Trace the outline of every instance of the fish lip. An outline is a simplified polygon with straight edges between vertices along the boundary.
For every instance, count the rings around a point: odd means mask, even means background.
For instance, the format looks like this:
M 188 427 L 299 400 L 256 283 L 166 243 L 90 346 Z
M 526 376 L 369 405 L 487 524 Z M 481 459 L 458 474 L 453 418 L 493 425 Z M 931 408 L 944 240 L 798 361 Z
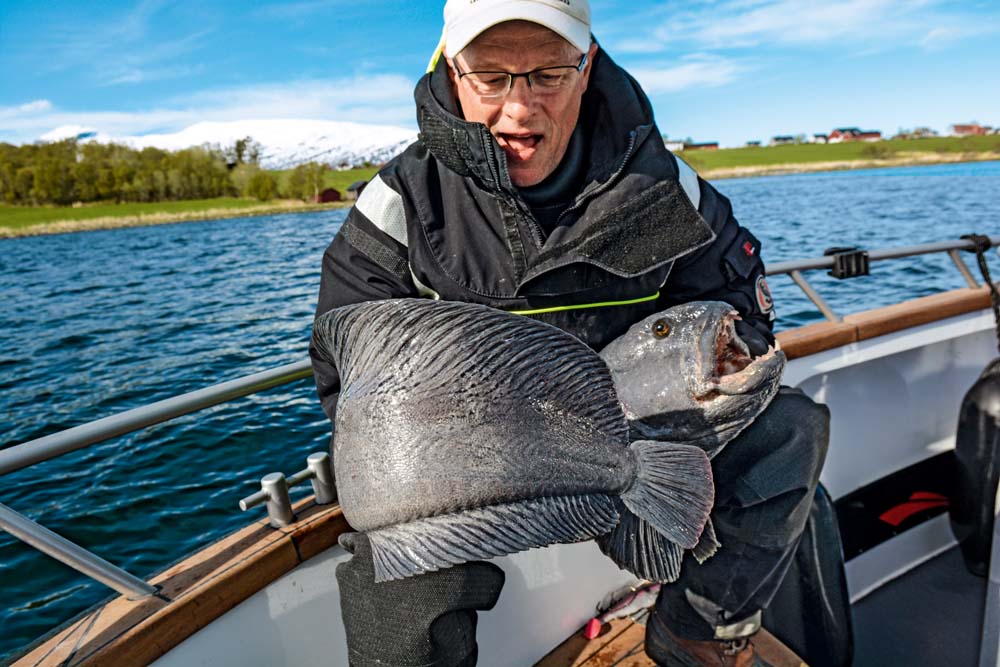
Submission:
M 703 341 L 708 340 L 712 356 L 708 357 L 717 363 L 703 365 L 702 395 L 698 398 L 703 401 L 708 401 L 726 396 L 745 394 L 757 389 L 770 375 L 766 367 L 778 362 L 778 355 L 784 356 L 776 344 L 769 347 L 765 354 L 752 358 L 748 347 L 735 331 L 735 322 L 742 319 L 735 310 L 729 310 L 716 324 L 711 336 L 703 336 Z M 721 374 L 717 360 L 722 351 L 736 352 L 736 364 L 745 364 L 734 372 Z

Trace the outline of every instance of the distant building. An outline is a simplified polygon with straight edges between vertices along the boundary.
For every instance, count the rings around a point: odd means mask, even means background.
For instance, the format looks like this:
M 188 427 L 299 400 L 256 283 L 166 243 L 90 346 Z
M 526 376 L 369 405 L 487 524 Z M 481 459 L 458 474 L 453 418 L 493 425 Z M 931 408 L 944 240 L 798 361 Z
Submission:
M 812 135 L 812 143 L 821 143 L 826 144 L 829 140 L 829 135 L 824 133 L 818 133 Z
M 897 135 L 892 138 L 896 139 L 918 139 L 935 137 L 939 136 L 937 131 L 927 127 L 918 127 L 911 131 L 905 130 L 901 130 Z
M 992 128 L 988 126 L 983 126 L 977 123 L 972 123 L 968 124 L 956 124 L 952 126 L 952 136 L 983 136 L 991 133 Z
M 701 142 L 697 143 L 684 143 L 684 150 L 718 150 L 719 146 L 718 142 Z
M 676 152 L 683 151 L 685 147 L 684 142 L 680 141 L 669 141 L 665 140 L 664 144 L 667 149 L 672 152 Z
M 356 200 L 360 195 L 366 186 L 368 181 L 364 180 L 360 180 L 353 183 L 347 188 L 346 195 L 346 200 Z
M 837 143 L 847 141 L 878 141 L 882 139 L 882 132 L 875 130 L 862 130 L 856 127 L 848 127 L 846 128 L 838 128 L 832 131 L 828 138 L 828 143 Z
M 338 202 L 342 200 L 340 192 L 333 188 L 326 188 L 313 198 L 313 203 L 327 203 Z
M 757 140 L 746 141 L 746 146 L 749 147 L 760 147 L 761 145 L 761 141 Z
M 796 141 L 796 137 L 789 135 L 780 135 L 772 137 L 769 143 L 770 146 L 784 145 L 789 144 L 794 144 Z

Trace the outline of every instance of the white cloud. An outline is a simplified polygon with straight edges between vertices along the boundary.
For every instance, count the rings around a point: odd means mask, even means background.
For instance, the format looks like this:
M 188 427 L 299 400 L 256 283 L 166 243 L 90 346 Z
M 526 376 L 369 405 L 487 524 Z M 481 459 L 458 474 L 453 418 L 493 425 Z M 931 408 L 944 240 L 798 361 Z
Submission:
M 997 26 L 995 22 L 986 21 L 975 25 L 942 25 L 929 30 L 919 41 L 919 45 L 929 51 L 941 50 L 959 41 L 997 32 Z
M 103 86 L 114 86 L 128 84 L 148 83 L 147 82 L 181 78 L 200 73 L 204 71 L 204 65 L 196 65 L 194 66 L 182 66 L 151 68 L 131 67 L 121 67 L 108 71 Z
M 44 99 L 13 107 L 0 107 L 0 141 L 31 142 L 60 126 L 78 126 L 92 128 L 112 136 L 139 135 L 156 132 L 173 132 L 202 121 L 228 121 L 252 119 L 308 119 L 350 121 L 411 127 L 414 123 L 412 93 L 415 82 L 401 75 L 386 74 L 342 79 L 307 80 L 207 90 L 166 100 L 155 108 L 124 112 L 98 109 L 80 110 L 59 109 Z
M 679 64 L 659 67 L 655 66 L 630 67 L 629 71 L 639 82 L 647 94 L 652 95 L 677 92 L 685 89 L 696 88 L 716 87 L 728 84 L 738 79 L 739 75 L 748 70 L 746 65 L 730 59 L 702 55 L 690 57 Z
M 47 27 L 42 38 L 22 55 L 41 72 L 77 72 L 79 77 L 102 86 L 132 84 L 185 76 L 199 72 L 199 68 L 179 66 L 180 60 L 209 44 L 209 37 L 215 29 L 213 16 L 199 16 L 200 22 L 178 20 L 177 14 L 183 14 L 185 6 L 165 0 L 144 0 L 126 12 L 116 11 L 100 17 L 72 13 L 72 19 L 53 23 Z
M 40 99 L 19 105 L 14 106 L 0 107 L 0 119 L 35 114 L 51 110 L 52 106 L 51 101 L 44 99 Z
M 616 30 L 621 36 L 614 46 L 626 52 L 649 53 L 669 49 L 685 48 L 721 50 L 759 45 L 783 45 L 790 46 L 839 44 L 846 48 L 876 44 L 882 46 L 942 44 L 955 39 L 956 31 L 962 34 L 997 32 L 996 21 L 989 20 L 984 28 L 984 17 L 973 8 L 959 6 L 939 0 L 841 0 L 835 3 L 824 0 L 722 0 L 715 2 L 693 4 L 684 10 L 672 5 L 669 12 L 660 7 L 644 21 L 649 29 L 636 31 L 634 21 L 630 29 L 619 25 Z

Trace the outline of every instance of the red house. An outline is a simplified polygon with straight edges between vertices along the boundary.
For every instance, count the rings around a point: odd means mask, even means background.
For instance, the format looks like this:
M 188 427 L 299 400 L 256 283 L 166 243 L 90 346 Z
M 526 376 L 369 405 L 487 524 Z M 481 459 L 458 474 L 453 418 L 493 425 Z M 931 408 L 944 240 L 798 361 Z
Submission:
M 719 147 L 718 142 L 703 142 L 699 143 L 684 143 L 684 150 L 718 150 Z
M 324 203 L 339 202 L 342 198 L 340 192 L 333 188 L 326 188 L 313 198 L 313 203 Z
M 988 126 L 982 126 L 977 123 L 971 123 L 969 124 L 956 124 L 952 126 L 952 134 L 956 136 L 981 136 L 989 134 L 992 128 Z
M 846 141 L 878 141 L 882 139 L 882 135 L 880 131 L 868 130 L 862 130 L 856 127 L 851 127 L 847 128 L 838 128 L 833 130 L 828 137 L 827 143 L 836 143 Z

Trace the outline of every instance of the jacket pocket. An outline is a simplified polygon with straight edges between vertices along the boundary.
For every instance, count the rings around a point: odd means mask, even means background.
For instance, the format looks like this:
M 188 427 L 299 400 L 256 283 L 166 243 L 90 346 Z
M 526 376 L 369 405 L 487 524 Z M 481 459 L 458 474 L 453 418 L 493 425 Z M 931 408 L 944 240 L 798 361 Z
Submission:
M 734 240 L 726 250 L 723 256 L 724 264 L 728 274 L 729 282 L 733 282 L 741 280 L 746 280 L 758 269 L 762 267 L 762 262 L 760 258 L 761 244 L 759 240 L 745 228 L 740 229 Z

